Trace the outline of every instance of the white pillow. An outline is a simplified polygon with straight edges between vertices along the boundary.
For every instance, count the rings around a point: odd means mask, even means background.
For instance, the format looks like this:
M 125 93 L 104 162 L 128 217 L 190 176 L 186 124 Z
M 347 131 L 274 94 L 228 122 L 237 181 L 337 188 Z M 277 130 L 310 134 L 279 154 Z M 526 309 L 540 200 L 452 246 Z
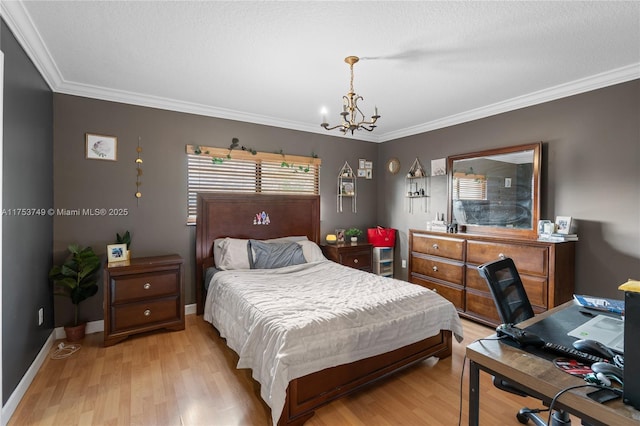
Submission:
M 321 248 L 317 244 L 312 241 L 304 240 L 306 241 L 297 241 L 298 244 L 301 245 L 305 259 L 306 259 L 307 263 L 315 262 L 323 260 L 326 260 L 326 258 L 323 254 Z
M 222 239 L 216 239 L 214 242 L 214 260 L 217 268 L 222 270 L 245 269 L 250 269 L 250 265 L 248 253 L 248 239 L 243 239 L 226 238 Z M 216 247 L 218 250 L 218 255 L 216 260 Z

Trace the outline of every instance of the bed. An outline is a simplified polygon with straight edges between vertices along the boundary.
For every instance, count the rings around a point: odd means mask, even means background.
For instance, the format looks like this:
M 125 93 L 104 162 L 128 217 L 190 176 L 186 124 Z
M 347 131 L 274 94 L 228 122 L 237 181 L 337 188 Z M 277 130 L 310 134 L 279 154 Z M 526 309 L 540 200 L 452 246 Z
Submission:
M 454 306 L 434 293 L 405 282 L 386 278 L 338 265 L 315 254 L 320 237 L 320 199 L 316 196 L 245 194 L 199 194 L 196 236 L 196 280 L 204 284 L 206 271 L 214 265 L 214 247 L 251 239 L 247 256 L 259 263 L 261 259 L 255 251 L 274 246 L 263 241 L 293 236 L 307 242 L 299 242 L 309 260 L 274 269 L 226 268 L 209 281 L 208 296 L 204 285 L 196 285 L 197 312 L 216 327 L 229 346 L 239 355 L 238 368 L 251 368 L 253 377 L 261 384 L 261 396 L 271 408 L 273 423 L 280 425 L 300 425 L 310 418 L 316 408 L 403 368 L 433 356 L 440 358 L 451 356 L 452 335 L 461 340 L 462 328 Z M 392 300 L 394 306 L 375 311 L 368 308 L 378 303 L 366 288 L 373 284 L 381 298 Z M 440 314 L 428 316 L 421 307 L 427 306 Z M 302 311 L 306 311 L 303 328 L 298 321 Z M 317 344 L 329 341 L 329 349 Z M 217 251 L 218 263 L 226 264 Z M 275 301 L 285 301 L 284 306 L 274 305 Z M 357 311 L 347 310 L 353 303 Z M 389 327 L 388 322 L 394 322 L 396 328 Z M 337 308 L 338 315 L 330 313 Z M 316 295 L 320 289 L 324 296 Z

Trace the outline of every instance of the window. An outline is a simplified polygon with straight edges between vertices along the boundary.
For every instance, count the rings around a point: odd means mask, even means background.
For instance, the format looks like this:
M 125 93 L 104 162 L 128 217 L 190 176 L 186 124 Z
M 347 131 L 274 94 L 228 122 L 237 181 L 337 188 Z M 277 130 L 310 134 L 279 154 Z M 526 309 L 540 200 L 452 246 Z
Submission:
M 453 180 L 453 198 L 459 200 L 487 200 L 487 181 L 486 176 L 482 175 L 459 173 L 454 173 Z
M 188 177 L 188 224 L 196 224 L 197 192 L 267 193 L 294 194 L 319 194 L 319 174 L 321 162 L 318 158 L 277 154 L 260 152 L 254 155 L 246 151 L 234 150 L 230 153 L 231 158 L 227 158 L 230 149 L 215 148 L 187 145 Z M 221 159 L 216 162 L 212 159 Z

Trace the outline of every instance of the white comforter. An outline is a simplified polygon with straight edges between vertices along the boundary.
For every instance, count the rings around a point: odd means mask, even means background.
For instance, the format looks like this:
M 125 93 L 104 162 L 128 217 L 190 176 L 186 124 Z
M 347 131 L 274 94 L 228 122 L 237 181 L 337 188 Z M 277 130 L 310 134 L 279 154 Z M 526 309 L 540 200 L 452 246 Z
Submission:
M 209 286 L 205 307 L 204 319 L 214 325 L 228 344 L 239 356 L 238 368 L 251 368 L 253 377 L 261 384 L 261 395 L 272 411 L 273 424 L 276 424 L 284 405 L 288 383 L 293 379 L 330 367 L 355 361 L 399 348 L 437 334 L 442 329 L 452 331 L 458 340 L 462 340 L 463 329 L 455 308 L 450 302 L 428 289 L 399 280 L 386 278 L 349 268 L 330 261 L 321 261 L 271 270 L 241 270 L 221 271 L 214 276 Z

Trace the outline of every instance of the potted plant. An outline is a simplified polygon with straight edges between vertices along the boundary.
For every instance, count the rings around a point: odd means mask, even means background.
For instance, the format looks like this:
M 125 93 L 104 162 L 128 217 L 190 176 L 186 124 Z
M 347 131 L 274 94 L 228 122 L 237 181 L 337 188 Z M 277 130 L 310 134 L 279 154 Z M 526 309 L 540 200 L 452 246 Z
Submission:
M 131 237 L 130 233 L 127 229 L 123 235 L 116 233 L 116 244 L 126 244 L 127 246 L 127 259 L 131 259 L 130 253 Z
M 356 228 L 350 228 L 345 231 L 345 236 L 350 237 L 350 239 L 352 243 L 356 243 L 358 240 L 358 236 L 362 235 L 362 231 L 360 229 Z
M 78 245 L 73 244 L 68 246 L 70 254 L 62 265 L 54 265 L 49 273 L 49 278 L 53 281 L 54 289 L 54 295 L 66 296 L 70 298 L 74 306 L 74 321 L 73 326 L 64 326 L 65 332 L 69 341 L 75 341 L 80 340 L 85 336 L 86 323 L 80 323 L 78 319 L 78 306 L 81 302 L 94 295 L 98 292 L 98 277 L 101 264 L 100 258 L 96 255 L 91 247 L 82 248 Z

